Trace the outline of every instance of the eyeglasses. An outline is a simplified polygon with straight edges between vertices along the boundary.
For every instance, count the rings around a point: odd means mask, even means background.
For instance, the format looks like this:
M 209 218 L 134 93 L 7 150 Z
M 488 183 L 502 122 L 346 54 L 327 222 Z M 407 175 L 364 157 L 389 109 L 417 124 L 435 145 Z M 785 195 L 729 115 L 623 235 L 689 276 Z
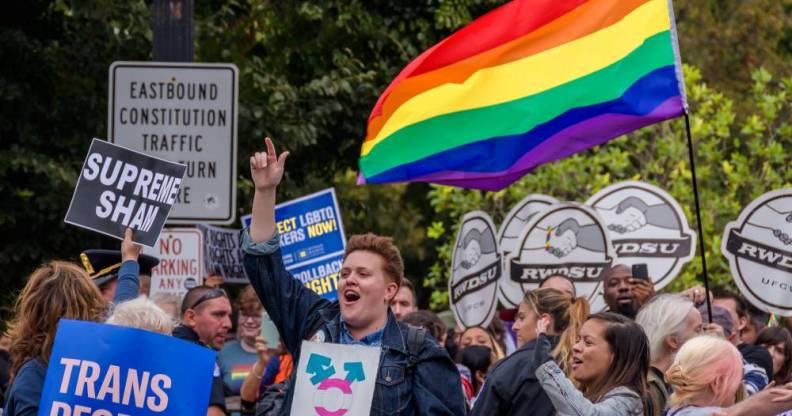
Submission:
M 214 288 L 209 290 L 208 290 L 195 301 L 188 309 L 194 309 L 200 304 L 209 300 L 221 297 L 229 298 L 227 294 L 223 289 L 219 288 Z
M 253 321 L 255 323 L 259 323 L 262 321 L 262 317 L 259 315 L 247 315 L 240 313 L 238 319 L 240 323 L 244 323 L 249 320 Z

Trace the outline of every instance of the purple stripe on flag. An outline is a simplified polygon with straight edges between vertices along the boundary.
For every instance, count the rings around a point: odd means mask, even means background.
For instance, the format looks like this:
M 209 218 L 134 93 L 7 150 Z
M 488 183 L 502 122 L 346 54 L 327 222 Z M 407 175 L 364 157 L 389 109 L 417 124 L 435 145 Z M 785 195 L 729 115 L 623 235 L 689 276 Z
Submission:
M 557 160 L 606 142 L 614 138 L 645 126 L 682 115 L 684 111 L 682 97 L 678 96 L 668 99 L 648 114 L 640 116 L 619 114 L 604 114 L 569 127 L 550 137 L 527 153 L 508 169 L 504 171 L 491 173 L 451 171 L 440 172 L 413 179 L 412 181 L 426 182 L 492 191 L 501 190 L 539 165 Z

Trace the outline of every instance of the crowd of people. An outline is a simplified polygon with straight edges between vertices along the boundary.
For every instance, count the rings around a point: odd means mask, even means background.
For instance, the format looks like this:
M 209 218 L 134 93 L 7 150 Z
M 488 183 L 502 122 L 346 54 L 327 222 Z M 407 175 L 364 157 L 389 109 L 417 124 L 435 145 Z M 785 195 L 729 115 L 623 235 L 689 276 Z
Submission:
M 294 399 L 294 384 L 303 341 L 378 347 L 381 352 L 371 415 L 601 415 L 605 416 L 780 415 L 792 409 L 792 320 L 773 320 L 737 294 L 721 288 L 708 291 L 699 286 L 680 293 L 656 293 L 650 280 L 633 278 L 630 267 L 613 265 L 603 281 L 605 312 L 591 311 L 587 299 L 577 296 L 574 281 L 562 275 L 553 275 L 525 294 L 517 310 L 502 310 L 487 327 L 460 328 L 449 315 L 418 309 L 415 289 L 406 277 L 401 255 L 393 239 L 372 234 L 350 236 L 337 286 L 338 301 L 321 298 L 288 273 L 281 257 L 274 213 L 276 189 L 282 178 L 288 153 L 276 154 L 273 143 L 267 138 L 267 151 L 251 156 L 251 174 L 255 188 L 251 226 L 240 235 L 249 282 L 233 300 L 217 284 L 193 287 L 180 299 L 169 296 L 147 296 L 146 269 L 157 262 L 142 255 L 129 230 L 119 252 L 82 255 L 82 265 L 57 260 L 44 264 L 32 273 L 16 302 L 14 317 L 0 345 L 0 388 L 4 393 L 3 416 L 36 415 L 59 320 L 67 318 L 139 328 L 192 342 L 218 352 L 206 415 L 242 414 L 261 415 L 287 415 Z

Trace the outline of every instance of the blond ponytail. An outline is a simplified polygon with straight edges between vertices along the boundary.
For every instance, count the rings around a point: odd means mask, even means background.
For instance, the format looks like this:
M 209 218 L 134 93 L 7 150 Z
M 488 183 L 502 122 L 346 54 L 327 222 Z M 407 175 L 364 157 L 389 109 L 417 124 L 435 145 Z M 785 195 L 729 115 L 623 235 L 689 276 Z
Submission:
M 559 342 L 552 354 L 558 364 L 568 376 L 571 371 L 570 365 L 572 354 L 572 349 L 579 335 L 582 326 L 589 316 L 590 309 L 588 301 L 584 297 L 572 298 L 570 295 L 570 303 L 567 312 L 568 317 L 565 328 L 558 328 L 562 331 L 560 335 Z
M 553 318 L 553 332 L 560 335 L 559 343 L 551 353 L 554 359 L 567 375 L 569 375 L 572 352 L 572 348 L 583 324 L 587 320 L 589 313 L 589 304 L 585 298 L 575 298 L 569 294 L 552 288 L 540 288 L 526 293 L 523 301 L 538 315 L 547 314 Z

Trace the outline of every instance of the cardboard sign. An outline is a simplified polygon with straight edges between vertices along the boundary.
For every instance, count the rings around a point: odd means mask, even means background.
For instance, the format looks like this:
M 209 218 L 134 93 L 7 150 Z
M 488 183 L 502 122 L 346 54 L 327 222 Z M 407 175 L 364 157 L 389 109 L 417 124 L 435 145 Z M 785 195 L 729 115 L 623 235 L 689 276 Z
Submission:
M 789 317 L 792 315 L 792 189 L 783 189 L 766 193 L 750 203 L 740 214 L 737 220 L 726 225 L 720 250 L 728 260 L 732 276 L 741 292 L 752 304 L 765 311 Z
M 333 300 L 337 298 L 336 285 L 340 268 L 339 259 L 343 259 L 343 255 L 346 239 L 335 193 L 333 187 L 280 204 L 275 207 L 276 228 L 280 236 L 280 247 L 285 268 L 298 278 L 298 273 L 304 284 L 325 298 Z M 243 225 L 249 228 L 251 218 L 249 214 L 242 218 Z M 312 280 L 319 280 L 315 284 Z
M 150 291 L 151 296 L 160 293 L 172 294 L 183 297 L 189 289 L 202 284 L 204 274 L 203 263 L 203 255 L 204 239 L 202 234 L 198 229 L 190 228 L 165 228 L 156 243 L 154 248 L 144 248 L 143 252 L 160 259 L 159 264 L 152 269 Z
M 566 276 L 574 283 L 578 296 L 586 297 L 593 306 L 603 304 L 601 292 L 602 282 L 615 257 L 615 252 L 602 219 L 591 207 L 572 203 L 560 203 L 549 207 L 535 215 L 523 231 L 519 239 L 518 249 L 514 251 L 507 261 L 509 278 L 521 285 L 524 291 L 536 289 L 541 281 L 552 275 L 559 274 Z
M 176 199 L 185 172 L 186 166 L 156 158 L 94 138 L 82 167 L 72 199 L 64 221 L 71 224 L 123 240 L 125 229 L 130 227 L 134 232 L 134 241 L 152 248 L 164 225 L 170 210 Z
M 487 327 L 494 316 L 497 303 L 497 283 L 501 273 L 501 261 L 495 234 L 495 228 L 489 215 L 482 211 L 473 211 L 464 216 L 457 236 L 452 258 L 453 267 L 449 284 L 449 294 L 453 312 L 458 324 L 464 328 L 476 326 Z
M 105 324 L 64 319 L 60 321 L 49 363 L 39 405 L 38 416 L 61 416 L 92 415 L 96 416 L 135 415 L 206 416 L 215 361 L 215 351 L 174 338 L 142 330 Z
M 371 406 L 377 379 L 380 356 L 380 348 L 372 347 L 303 341 L 301 348 L 301 356 L 297 369 L 294 397 L 290 414 L 295 415 L 340 416 L 368 416 L 371 412 Z
M 234 230 L 221 228 L 203 224 L 199 224 L 198 228 L 203 233 L 204 239 L 204 262 L 206 274 L 217 274 L 223 276 L 225 283 L 242 284 L 246 284 L 249 282 L 244 268 L 240 237 L 240 230 Z
M 234 221 L 236 212 L 238 69 L 232 64 L 129 62 L 114 62 L 109 69 L 108 114 L 108 136 L 110 141 L 147 154 L 186 165 L 186 176 L 170 218 L 169 223 L 191 224 L 198 222 L 229 224 Z
M 678 202 L 664 190 L 646 183 L 634 181 L 627 181 L 610 186 L 590 197 L 586 204 L 595 208 L 604 220 L 617 256 L 615 263 L 630 266 L 637 264 L 647 264 L 648 274 L 652 279 L 656 290 L 660 290 L 670 283 L 679 273 L 685 264 L 691 261 L 695 254 L 695 235 L 689 226 L 683 211 Z
M 550 205 L 557 204 L 558 200 L 550 196 L 538 194 L 530 194 L 517 203 L 506 215 L 498 233 L 498 240 L 502 260 L 506 261 L 507 257 L 518 247 L 519 238 L 525 227 L 533 216 Z M 498 285 L 498 296 L 501 303 L 508 308 L 517 308 L 522 301 L 524 294 L 522 286 L 518 283 L 510 279 L 508 273 L 501 273 Z M 508 265 L 504 264 L 502 270 L 508 270 Z

